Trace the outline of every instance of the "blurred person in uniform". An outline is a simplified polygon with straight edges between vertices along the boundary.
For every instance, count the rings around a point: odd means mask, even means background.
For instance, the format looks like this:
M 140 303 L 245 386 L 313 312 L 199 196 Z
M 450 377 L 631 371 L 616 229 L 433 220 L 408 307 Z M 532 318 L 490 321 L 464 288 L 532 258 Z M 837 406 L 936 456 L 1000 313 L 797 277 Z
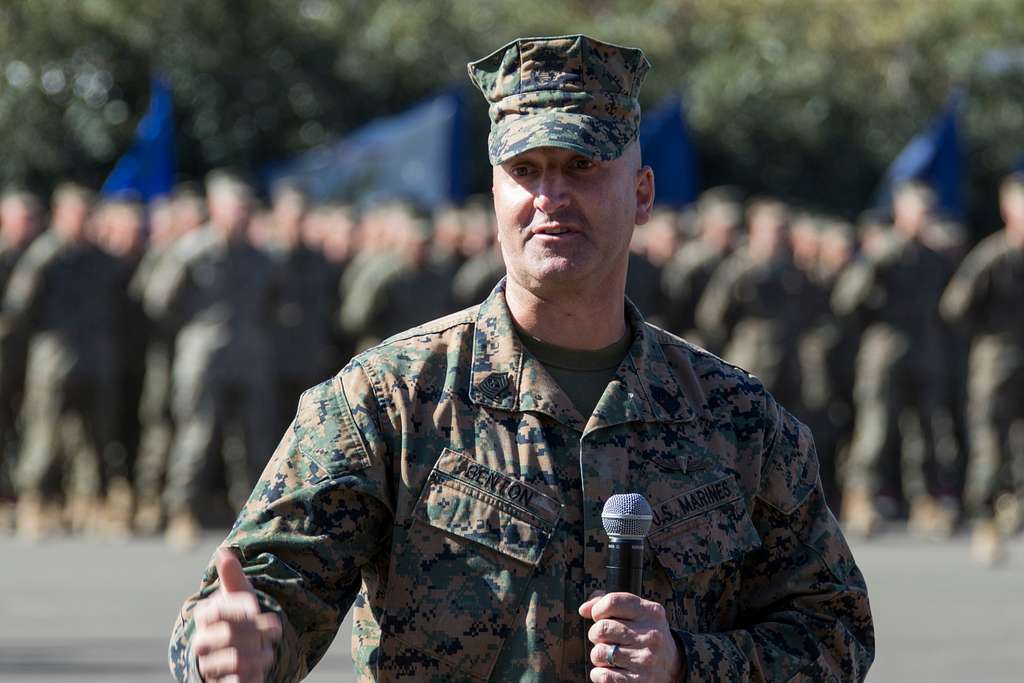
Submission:
M 649 64 L 641 52 L 578 36 L 520 39 L 470 66 L 471 77 L 492 104 L 489 146 L 498 230 L 509 273 L 483 304 L 405 332 L 359 355 L 335 377 L 303 394 L 293 428 L 281 442 L 260 482 L 175 624 L 168 655 L 177 681 L 227 680 L 299 681 L 320 661 L 353 604 L 353 655 L 358 681 L 539 681 L 862 680 L 874 655 L 873 627 L 864 580 L 822 498 L 810 434 L 748 374 L 647 323 L 624 296 L 631 232 L 648 219 L 654 195 L 653 172 L 640 159 L 638 93 Z M 641 491 L 655 508 L 643 597 L 625 592 L 604 594 L 608 538 L 601 524 L 602 503 L 616 491 Z
M 147 340 L 143 386 L 137 409 L 141 432 L 135 470 L 136 510 L 133 526 L 136 532 L 148 535 L 160 532 L 166 519 L 162 500 L 174 432 L 172 409 L 172 370 L 174 358 L 174 343 L 179 320 L 149 320 L 147 315 Z M 158 200 L 150 206 L 150 235 L 146 250 L 129 286 L 129 296 L 145 308 L 146 291 L 164 259 L 178 240 L 201 227 L 206 221 L 205 203 L 197 188 L 188 183 L 176 186 L 170 198 Z
M 253 200 L 251 187 L 235 173 L 218 169 L 207 176 L 206 193 L 210 223 L 180 239 L 160 262 L 145 290 L 145 308 L 150 318 L 179 328 L 175 343 L 172 408 L 175 430 L 164 499 L 168 517 L 167 538 L 176 547 L 187 547 L 197 541 L 200 525 L 198 509 L 205 492 L 214 454 L 221 452 L 228 480 L 228 496 L 233 506 L 239 506 L 264 465 L 272 440 L 275 421 L 269 333 L 277 287 L 273 263 L 267 254 L 247 241 Z
M 944 505 L 952 509 L 963 510 L 963 497 L 969 447 L 967 393 L 969 378 L 970 339 L 965 328 L 951 324 L 943 318 L 939 328 L 942 335 L 946 384 L 941 395 L 933 422 L 935 430 L 935 478 L 936 494 Z M 967 231 L 962 223 L 948 219 L 932 221 L 922 238 L 925 243 L 944 258 L 949 273 L 956 272 L 969 250 Z
M 18 532 L 32 538 L 58 531 L 63 525 L 58 511 L 62 501 L 62 476 L 67 470 L 66 515 L 73 531 L 92 529 L 101 517 L 103 489 L 101 461 L 113 440 L 118 398 L 115 333 L 124 295 L 116 260 L 91 242 L 86 231 L 93 195 L 81 186 L 65 182 L 54 190 L 51 228 L 34 241 L 17 264 L 5 292 L 2 315 L 6 333 L 28 335 L 26 386 L 23 411 L 25 430 L 16 473 L 18 493 Z
M 1024 290 L 1024 175 L 1016 173 L 1004 178 L 1000 190 L 1000 206 L 1005 228 L 982 240 L 970 253 L 954 275 L 941 299 L 941 311 L 946 320 L 963 330 L 970 338 L 968 397 L 970 448 L 965 496 L 968 510 L 975 520 L 972 541 L 972 555 L 979 562 L 990 566 L 1006 559 L 1006 538 L 1019 530 L 1024 489 L 1024 318 L 1019 311 Z
M 667 209 L 656 209 L 651 217 L 654 225 L 653 231 L 650 223 L 640 227 L 633 233 L 627 275 L 626 296 L 643 311 L 652 324 L 664 326 L 664 314 L 665 304 L 661 286 L 661 277 L 663 262 L 657 262 L 668 249 L 664 243 L 666 232 L 670 230 L 674 231 L 676 216 L 674 212 Z
M 98 243 L 116 262 L 120 306 L 115 333 L 116 380 L 119 398 L 112 443 L 104 450 L 101 473 L 106 496 L 103 523 L 111 533 L 128 534 L 132 528 L 135 502 L 134 475 L 141 430 L 138 409 L 144 382 L 146 351 L 148 343 L 148 323 L 140 300 L 131 296 L 130 284 L 140 265 L 145 248 L 144 229 L 144 208 L 130 199 L 112 199 L 101 202 L 93 212 Z
M 832 313 L 830 302 L 832 291 L 838 278 L 852 260 L 854 253 L 853 226 L 838 220 L 805 215 L 794 221 L 794 236 L 800 235 L 794 242 L 794 260 L 801 266 L 806 278 L 805 296 L 799 303 L 803 311 L 804 322 L 799 341 L 799 354 L 801 369 L 801 400 L 797 415 L 812 431 L 821 465 L 820 472 L 823 488 L 830 506 L 835 511 L 839 510 L 841 455 L 852 424 L 852 400 L 853 368 L 857 347 L 857 333 Z
M 698 200 L 694 222 L 696 237 L 685 244 L 665 267 L 662 278 L 662 286 L 666 299 L 666 329 L 697 345 L 720 353 L 698 329 L 696 318 L 697 307 L 714 273 L 726 258 L 732 253 L 736 236 L 742 222 L 742 208 L 731 192 L 714 189 L 705 191 Z
M 432 250 L 437 260 L 444 263 L 444 268 L 450 271 L 452 275 L 465 263 L 466 257 L 462 247 L 462 242 L 465 230 L 463 223 L 463 213 L 458 206 L 446 205 L 435 210 L 432 215 L 433 231 Z
M 321 250 L 306 242 L 303 226 L 307 211 L 306 197 L 297 185 L 282 180 L 272 190 L 272 229 L 270 252 L 277 270 L 278 292 L 274 302 L 272 369 L 275 387 L 276 413 L 275 432 L 283 433 L 291 420 L 296 402 L 305 389 L 322 381 L 332 370 L 331 362 L 336 360 L 332 347 L 332 327 L 338 311 L 338 275 Z
M 456 273 L 453 282 L 454 308 L 461 309 L 476 304 L 487 296 L 506 273 L 505 266 L 496 238 L 493 220 L 493 209 L 483 206 L 483 202 L 478 198 L 467 203 L 462 210 L 464 229 L 462 248 L 465 259 L 464 263 Z
M 355 352 L 357 340 L 341 328 L 339 307 L 345 298 L 345 276 L 355 256 L 359 241 L 359 223 L 352 207 L 341 203 L 328 203 L 311 209 L 303 223 L 303 239 L 310 248 L 319 247 L 331 272 L 330 276 L 335 289 L 331 297 L 335 302 L 336 310 L 332 312 L 330 323 L 332 350 L 329 368 L 342 366 Z
M 425 218 L 415 215 L 410 208 L 402 205 L 393 205 L 386 215 L 392 238 L 392 249 L 377 261 L 374 267 L 363 271 L 360 278 L 353 282 L 343 305 L 341 314 L 345 329 L 350 332 L 360 331 L 363 340 L 360 344 L 370 345 L 403 330 L 451 312 L 451 274 L 432 258 L 430 249 L 431 225 Z
M 8 334 L 4 332 L 4 321 L 0 316 L 0 533 L 12 527 L 14 520 L 14 487 L 13 476 L 19 443 L 19 417 L 24 390 L 26 347 L 27 339 L 25 334 Z M 19 259 L 40 232 L 42 208 L 37 196 L 22 189 L 9 189 L 0 196 L 0 305 L 3 300 L 9 279 Z
M 806 279 L 793 264 L 788 238 L 789 215 L 787 206 L 779 200 L 764 198 L 752 201 L 747 212 L 749 240 L 746 246 L 732 255 L 717 269 L 706 287 L 697 309 L 697 325 L 712 347 L 723 349 L 723 358 L 749 370 L 785 405 L 796 406 L 800 399 L 800 370 L 797 352 L 797 339 L 801 324 L 801 310 L 794 303 L 802 298 Z
M 913 180 L 899 187 L 894 194 L 892 231 L 886 240 L 877 244 L 843 274 L 832 293 L 832 308 L 839 317 L 856 316 L 865 325 L 858 354 L 855 392 L 856 414 L 841 515 L 849 532 L 866 537 L 876 532 L 881 520 L 876 500 L 880 492 L 886 453 L 898 452 L 904 495 L 910 506 L 908 525 L 912 532 L 926 536 L 947 537 L 954 529 L 957 512 L 940 505 L 934 496 L 935 463 L 934 416 L 947 384 L 937 303 L 950 276 L 947 261 L 921 241 L 931 220 L 936 197 L 930 188 Z

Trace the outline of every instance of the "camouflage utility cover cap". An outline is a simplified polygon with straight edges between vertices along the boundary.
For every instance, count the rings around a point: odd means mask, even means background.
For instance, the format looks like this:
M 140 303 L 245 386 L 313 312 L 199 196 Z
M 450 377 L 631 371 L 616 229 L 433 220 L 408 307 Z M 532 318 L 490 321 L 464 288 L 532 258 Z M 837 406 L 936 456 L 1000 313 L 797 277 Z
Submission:
M 510 43 L 488 56 L 468 65 L 470 77 L 490 103 L 489 113 L 492 123 L 489 138 L 489 156 L 492 165 L 498 165 L 529 149 L 550 146 L 574 150 L 594 159 L 611 160 L 619 157 L 626 146 L 637 137 L 640 119 L 639 91 L 650 65 L 641 50 L 604 43 L 582 35 L 555 37 L 523 38 Z

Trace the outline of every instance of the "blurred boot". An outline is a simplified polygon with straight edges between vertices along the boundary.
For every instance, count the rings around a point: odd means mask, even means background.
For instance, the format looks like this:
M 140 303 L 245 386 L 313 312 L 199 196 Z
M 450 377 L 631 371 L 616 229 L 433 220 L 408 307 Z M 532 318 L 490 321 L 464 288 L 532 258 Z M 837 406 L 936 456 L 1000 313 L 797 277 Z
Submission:
M 11 535 L 14 531 L 16 527 L 16 503 L 5 500 L 0 502 L 0 536 L 4 536 Z
M 873 497 L 866 489 L 848 489 L 843 495 L 841 513 L 842 526 L 848 534 L 863 538 L 869 538 L 877 533 L 881 522 L 881 518 L 874 503 Z
M 39 494 L 27 493 L 20 496 L 17 504 L 16 515 L 16 531 L 19 536 L 33 540 L 37 540 L 58 533 L 61 529 L 61 524 L 59 512 L 54 505 L 46 503 Z
M 995 520 L 998 528 L 1003 537 L 1010 538 L 1019 532 L 1024 521 L 1024 507 L 1020 498 L 1013 494 L 1006 493 L 999 496 L 995 502 Z
M 112 479 L 108 487 L 105 514 L 107 531 L 118 536 L 124 536 L 131 535 L 134 509 L 134 492 L 129 481 L 122 478 Z
M 986 567 L 993 567 L 1005 561 L 1007 557 L 1005 543 L 994 520 L 987 519 L 978 522 L 972 534 L 971 545 L 971 556 L 974 561 Z
M 139 500 L 137 509 L 134 520 L 134 528 L 137 533 L 143 535 L 155 535 L 160 532 L 163 526 L 164 518 L 164 513 L 159 498 L 147 500 Z
M 190 510 L 180 510 L 175 512 L 169 517 L 165 536 L 168 543 L 176 550 L 186 551 L 197 545 L 200 539 L 201 527 L 195 515 Z
M 919 537 L 937 539 L 945 539 L 951 536 L 955 528 L 956 512 L 941 505 L 932 497 L 927 495 L 915 497 L 911 502 L 908 523 L 908 530 Z
M 104 507 L 99 499 L 93 496 L 76 494 L 69 497 L 64 513 L 65 521 L 72 534 L 94 533 L 92 532 L 102 531 Z

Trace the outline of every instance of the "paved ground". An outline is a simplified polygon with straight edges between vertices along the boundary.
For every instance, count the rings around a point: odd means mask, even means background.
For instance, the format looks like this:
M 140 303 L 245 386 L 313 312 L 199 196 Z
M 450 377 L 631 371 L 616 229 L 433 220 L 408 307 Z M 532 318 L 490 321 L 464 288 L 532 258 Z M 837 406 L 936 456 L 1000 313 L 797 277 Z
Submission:
M 35 545 L 0 537 L 0 682 L 67 683 L 74 681 L 100 681 L 144 683 L 171 680 L 164 663 L 167 636 L 181 600 L 198 585 L 199 575 L 218 539 L 211 537 L 202 547 L 189 554 L 171 553 L 158 541 L 110 542 L 69 538 Z M 1024 539 L 1014 543 L 1012 561 L 996 571 L 984 571 L 969 563 L 966 537 L 944 544 L 930 544 L 894 534 L 856 547 L 857 557 L 868 579 L 879 642 L 877 659 L 868 681 L 983 681 L 987 683 L 1021 681 L 1024 659 Z M 326 659 L 308 681 L 341 683 L 352 681 L 346 624 Z

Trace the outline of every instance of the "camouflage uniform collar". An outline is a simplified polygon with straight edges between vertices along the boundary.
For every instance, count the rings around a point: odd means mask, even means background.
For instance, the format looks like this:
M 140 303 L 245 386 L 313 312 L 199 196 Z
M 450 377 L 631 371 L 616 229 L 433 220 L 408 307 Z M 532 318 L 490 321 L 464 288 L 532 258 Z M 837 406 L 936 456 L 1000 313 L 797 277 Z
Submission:
M 511 412 L 532 411 L 543 413 L 578 431 L 588 433 L 594 430 L 630 422 L 683 422 L 693 420 L 696 415 L 665 356 L 654 329 L 648 325 L 634 305 L 627 298 L 626 309 L 634 334 L 634 340 L 614 379 L 609 383 L 592 416 L 581 416 L 538 360 L 525 350 L 516 332 L 505 298 L 504 278 L 478 309 L 475 324 L 469 398 L 474 403 Z

